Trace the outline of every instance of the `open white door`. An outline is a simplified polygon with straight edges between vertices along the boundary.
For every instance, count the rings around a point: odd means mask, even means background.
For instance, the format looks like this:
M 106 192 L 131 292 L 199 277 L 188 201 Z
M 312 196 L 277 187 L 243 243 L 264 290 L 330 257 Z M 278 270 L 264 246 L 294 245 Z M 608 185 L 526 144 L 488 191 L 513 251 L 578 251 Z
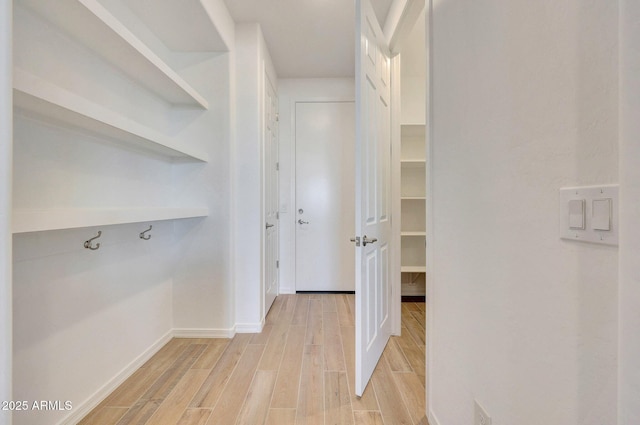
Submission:
M 369 0 L 356 0 L 356 198 L 356 343 L 356 374 L 355 391 L 358 396 L 362 395 L 391 334 L 391 320 L 390 313 L 391 291 L 389 265 L 391 232 L 390 217 L 390 120 L 391 116 L 390 97 L 390 61 L 387 43 Z

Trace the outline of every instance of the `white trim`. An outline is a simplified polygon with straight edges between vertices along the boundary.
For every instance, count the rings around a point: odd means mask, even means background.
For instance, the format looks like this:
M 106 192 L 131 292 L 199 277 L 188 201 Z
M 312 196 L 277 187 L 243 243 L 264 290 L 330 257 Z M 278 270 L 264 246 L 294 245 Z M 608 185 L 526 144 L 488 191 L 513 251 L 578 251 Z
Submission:
M 96 407 L 131 376 L 147 361 L 172 339 L 174 333 L 173 329 L 169 331 L 124 368 L 117 375 L 104 385 L 79 406 L 73 409 L 69 415 L 58 423 L 58 425 L 71 425 L 76 424 Z
M 178 338 L 233 338 L 236 333 L 236 326 L 229 329 L 199 328 L 181 328 L 173 329 L 173 337 Z
M 429 414 L 432 425 L 437 425 L 438 422 L 432 412 L 430 400 L 433 393 L 431 369 L 433 371 L 433 338 L 435 315 L 434 307 L 435 291 L 435 257 L 434 238 L 435 232 L 433 216 L 434 207 L 433 188 L 434 177 L 433 172 L 434 157 L 433 152 L 433 95 L 432 91 L 433 83 L 433 26 L 432 22 L 433 16 L 433 0 L 429 0 L 425 15 L 425 46 L 427 53 L 426 104 L 426 126 L 425 130 L 426 138 L 426 160 L 425 164 L 426 170 L 425 175 L 427 180 L 426 185 L 426 225 L 427 233 L 425 237 L 426 249 L 426 287 L 427 321 L 425 343 L 425 366 L 426 386 L 425 404 L 426 410 Z
M 265 322 L 264 318 L 258 323 L 237 323 L 235 326 L 235 333 L 261 333 L 263 329 Z
M 12 348 L 13 319 L 12 310 L 13 306 L 12 299 L 12 235 L 11 231 L 12 211 L 12 166 L 13 129 L 12 70 L 12 22 L 13 18 L 12 1 L 0 0 L 0 367 L 2 378 L 0 385 L 0 400 L 12 400 L 13 353 Z M 7 425 L 12 424 L 12 411 L 0 411 L 0 422 Z
M 287 287 L 280 287 L 279 290 L 279 295 L 290 294 L 296 294 L 296 292 L 295 288 Z
M 402 206 L 401 187 L 401 101 L 401 55 L 397 55 L 391 58 L 391 166 L 391 230 L 392 234 L 391 245 L 391 255 L 392 263 L 390 268 L 392 288 L 391 331 L 393 335 L 399 336 L 401 332 L 401 322 L 402 282 L 401 275 L 402 271 L 401 260 L 401 210 Z

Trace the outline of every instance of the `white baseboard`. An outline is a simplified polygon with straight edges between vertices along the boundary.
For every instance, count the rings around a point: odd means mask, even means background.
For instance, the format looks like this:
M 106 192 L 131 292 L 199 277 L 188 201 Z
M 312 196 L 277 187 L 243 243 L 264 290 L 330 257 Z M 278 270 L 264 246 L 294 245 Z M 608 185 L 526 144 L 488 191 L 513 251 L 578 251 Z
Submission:
M 279 294 L 283 294 L 281 295 L 288 294 L 296 294 L 296 292 L 295 288 L 285 287 L 280 287 L 279 290 Z
M 242 323 L 238 324 L 238 322 L 235 326 L 235 329 L 236 333 L 261 333 L 264 326 L 264 318 L 261 322 L 255 323 Z
M 429 410 L 428 419 L 430 425 L 440 425 L 440 424 L 435 415 L 433 412 L 434 411 Z
M 173 338 L 173 330 L 170 330 L 150 347 L 130 363 L 113 378 L 87 399 L 86 401 L 76 408 L 74 408 L 68 416 L 58 423 L 60 425 L 75 425 L 85 416 L 105 399 L 148 360 Z
M 228 329 L 219 329 L 185 328 L 178 328 L 173 330 L 173 337 L 180 338 L 233 338 L 237 332 L 235 327 Z

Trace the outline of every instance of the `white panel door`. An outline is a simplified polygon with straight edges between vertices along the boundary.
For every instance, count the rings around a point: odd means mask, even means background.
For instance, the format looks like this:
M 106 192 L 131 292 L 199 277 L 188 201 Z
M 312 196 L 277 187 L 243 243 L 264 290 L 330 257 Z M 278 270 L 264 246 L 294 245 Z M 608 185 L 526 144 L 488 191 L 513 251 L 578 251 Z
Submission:
M 278 228 L 279 219 L 278 208 L 278 107 L 276 92 L 269 80 L 265 75 L 265 83 L 264 150 L 264 206 L 265 228 L 264 247 L 263 306 L 263 313 L 265 318 L 278 293 L 278 265 L 279 261 Z
M 296 204 L 294 217 L 296 221 L 296 291 L 353 291 L 355 287 L 354 278 L 355 272 L 354 267 L 355 255 L 349 239 L 355 230 L 354 186 L 355 118 L 355 106 L 353 102 L 320 102 L 302 103 L 298 102 L 295 109 L 296 165 Z
M 391 148 L 390 121 L 391 117 L 390 98 L 390 62 L 388 46 L 369 0 L 356 0 L 356 7 L 356 219 L 356 234 L 359 239 L 356 244 L 356 395 L 362 395 L 391 334 L 391 320 L 390 313 L 391 291 L 389 265 L 391 233 L 390 218 L 390 166 Z

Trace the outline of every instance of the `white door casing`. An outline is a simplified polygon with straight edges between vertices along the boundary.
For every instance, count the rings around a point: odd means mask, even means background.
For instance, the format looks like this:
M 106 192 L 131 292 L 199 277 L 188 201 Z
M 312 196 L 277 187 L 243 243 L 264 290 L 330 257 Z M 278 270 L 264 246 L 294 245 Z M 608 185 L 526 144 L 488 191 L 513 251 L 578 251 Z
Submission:
M 295 102 L 295 159 L 296 205 L 294 215 L 296 222 L 296 239 L 295 260 L 296 291 L 353 291 L 355 287 L 354 278 L 354 250 L 348 239 L 355 229 L 354 187 L 352 183 L 354 178 L 355 126 L 355 102 Z
M 356 274 L 356 374 L 355 391 L 358 396 L 362 395 L 391 334 L 391 317 L 390 312 L 392 293 L 390 278 L 390 245 L 391 237 L 390 208 L 391 113 L 390 100 L 390 58 L 387 43 L 369 0 L 356 0 L 356 198 L 356 235 L 361 239 L 356 244 Z M 366 239 L 377 241 L 368 244 Z
M 264 154 L 263 177 L 264 191 L 264 223 L 265 227 L 263 277 L 264 286 L 263 291 L 263 313 L 265 318 L 278 293 L 279 272 L 278 268 L 279 255 L 278 232 L 279 234 L 278 191 L 278 99 L 272 84 L 265 73 L 264 114 L 264 145 L 263 150 Z

